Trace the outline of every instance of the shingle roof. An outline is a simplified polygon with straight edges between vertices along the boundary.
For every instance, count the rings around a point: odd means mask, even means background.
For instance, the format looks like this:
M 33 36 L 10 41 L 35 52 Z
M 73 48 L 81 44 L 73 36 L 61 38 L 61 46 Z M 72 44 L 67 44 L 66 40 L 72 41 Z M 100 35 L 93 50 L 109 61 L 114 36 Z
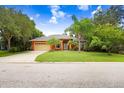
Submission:
M 40 37 L 30 40 L 31 41 L 47 41 L 52 38 L 54 37 L 58 39 L 73 39 L 75 38 L 65 35 L 52 35 L 48 36 L 44 36 Z

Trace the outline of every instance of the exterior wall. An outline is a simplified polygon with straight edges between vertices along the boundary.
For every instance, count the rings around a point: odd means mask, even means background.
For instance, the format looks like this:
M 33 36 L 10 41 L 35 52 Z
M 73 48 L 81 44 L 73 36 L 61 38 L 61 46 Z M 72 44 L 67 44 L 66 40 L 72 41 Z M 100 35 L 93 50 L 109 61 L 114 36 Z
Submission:
M 32 49 L 34 50 L 35 43 L 36 42 L 32 41 Z
M 48 45 L 46 41 L 32 41 L 32 48 L 34 51 L 37 50 L 64 50 L 64 43 L 66 43 L 67 44 L 69 40 L 60 40 L 60 48 L 55 48 L 57 47 Z M 68 51 L 71 47 L 71 45 L 67 45 L 68 49 Z

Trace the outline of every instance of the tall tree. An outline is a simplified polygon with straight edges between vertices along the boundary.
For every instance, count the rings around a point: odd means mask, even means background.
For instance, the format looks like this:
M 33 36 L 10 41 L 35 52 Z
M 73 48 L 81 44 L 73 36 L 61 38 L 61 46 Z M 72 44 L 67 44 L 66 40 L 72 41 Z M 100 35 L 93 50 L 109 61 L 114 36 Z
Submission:
M 9 50 L 11 46 L 11 40 L 14 35 L 17 36 L 18 34 L 18 27 L 16 25 L 14 18 L 14 14 L 16 14 L 16 11 L 13 9 L 9 9 L 2 6 L 0 6 L 0 27 L 1 35 L 6 39 L 7 43 L 7 49 Z
M 33 32 L 33 38 L 44 36 L 43 32 L 37 29 Z
M 118 26 L 118 25 L 122 25 L 123 27 L 124 23 L 124 20 L 123 22 L 124 18 L 124 6 L 122 5 L 114 5 L 110 6 L 110 8 L 106 10 L 102 11 L 104 10 L 98 10 L 94 15 L 94 16 L 93 20 L 96 25 L 100 25 L 99 24 L 101 25 L 109 23 L 110 24 Z
M 31 19 L 26 15 L 24 14 L 20 11 L 15 10 L 10 8 L 6 8 L 2 6 L 0 6 L 0 29 L 1 33 L 0 33 L 3 38 L 7 41 L 7 49 L 9 50 L 11 47 L 11 40 L 14 46 L 15 44 L 17 47 L 21 47 L 20 46 L 24 49 L 22 50 L 26 50 L 30 42 L 28 41 L 31 39 L 35 37 L 41 36 L 43 34 L 41 33 L 40 35 L 40 31 L 35 28 L 35 24 L 33 20 L 29 20 Z M 16 44 L 17 43 L 19 44 Z
M 74 20 L 73 29 L 78 39 L 78 45 L 79 43 L 78 47 L 78 51 L 81 51 L 81 33 L 82 35 L 81 25 L 79 21 L 75 15 L 73 15 L 72 18 L 73 22 Z
M 78 45 L 79 43 L 78 47 L 78 50 L 81 51 L 81 41 L 85 39 L 85 34 L 94 29 L 92 28 L 94 27 L 90 19 L 84 18 L 86 19 L 78 20 L 75 15 L 74 16 L 73 14 L 72 19 L 74 22 L 71 26 L 66 29 L 65 32 L 69 31 L 71 34 L 71 35 L 75 35 L 76 36 L 78 40 Z
M 123 44 L 123 39 L 124 41 L 123 34 L 123 33 L 120 28 L 117 27 L 110 24 L 106 24 L 104 25 L 99 25 L 96 29 L 94 35 L 95 36 L 99 38 L 102 43 L 102 48 L 104 46 L 105 47 L 106 45 L 106 49 L 109 53 L 110 52 L 116 47 L 116 48 L 121 45 Z

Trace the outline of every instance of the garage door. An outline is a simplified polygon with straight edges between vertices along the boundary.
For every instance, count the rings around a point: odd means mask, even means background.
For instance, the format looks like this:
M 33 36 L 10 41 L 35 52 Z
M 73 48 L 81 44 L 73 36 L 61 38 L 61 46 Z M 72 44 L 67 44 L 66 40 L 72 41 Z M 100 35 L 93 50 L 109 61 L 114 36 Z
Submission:
M 46 44 L 35 43 L 34 49 L 35 51 L 39 51 L 50 50 L 50 46 Z

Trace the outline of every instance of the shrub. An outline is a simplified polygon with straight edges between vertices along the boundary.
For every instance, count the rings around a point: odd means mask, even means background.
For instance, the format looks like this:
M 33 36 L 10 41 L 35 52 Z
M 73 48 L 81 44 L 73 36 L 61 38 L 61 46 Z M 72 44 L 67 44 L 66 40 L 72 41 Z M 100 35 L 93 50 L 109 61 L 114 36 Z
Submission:
M 50 45 L 56 45 L 60 44 L 60 40 L 54 37 L 50 39 L 46 42 Z
M 19 52 L 20 50 L 20 49 L 16 47 L 13 47 L 9 49 L 9 52 Z
M 74 40 L 69 40 L 68 45 L 70 44 L 71 45 L 71 49 L 69 50 L 78 50 L 78 41 Z

